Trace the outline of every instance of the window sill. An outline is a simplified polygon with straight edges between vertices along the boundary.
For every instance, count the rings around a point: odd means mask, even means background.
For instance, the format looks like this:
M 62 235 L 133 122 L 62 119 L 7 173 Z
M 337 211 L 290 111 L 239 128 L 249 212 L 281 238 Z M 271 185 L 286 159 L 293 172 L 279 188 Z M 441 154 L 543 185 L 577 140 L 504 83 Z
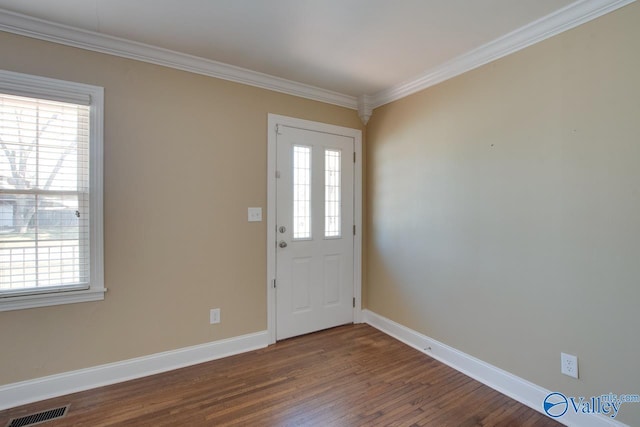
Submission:
M 105 288 L 100 288 L 96 289 L 92 289 L 76 291 L 51 293 L 37 294 L 32 295 L 0 297 L 0 312 L 40 307 L 68 304 L 104 300 L 104 293 L 108 290 Z

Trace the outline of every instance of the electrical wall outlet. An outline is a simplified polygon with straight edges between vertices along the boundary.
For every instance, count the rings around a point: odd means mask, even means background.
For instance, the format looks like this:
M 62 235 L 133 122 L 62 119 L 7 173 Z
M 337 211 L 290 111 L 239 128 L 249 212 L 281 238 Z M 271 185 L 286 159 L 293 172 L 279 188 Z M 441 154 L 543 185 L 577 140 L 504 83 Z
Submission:
M 210 324 L 216 324 L 220 323 L 220 308 L 210 309 Z
M 572 355 L 563 353 L 561 353 L 561 373 L 563 374 L 577 379 L 579 377 L 578 372 L 578 361 L 577 356 Z

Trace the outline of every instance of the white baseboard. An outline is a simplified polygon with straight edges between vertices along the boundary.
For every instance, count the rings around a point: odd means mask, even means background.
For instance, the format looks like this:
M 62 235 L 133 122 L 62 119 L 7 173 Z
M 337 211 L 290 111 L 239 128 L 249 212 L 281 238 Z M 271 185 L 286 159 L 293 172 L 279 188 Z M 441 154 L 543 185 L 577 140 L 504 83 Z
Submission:
M 269 341 L 269 335 L 267 331 L 260 332 L 122 361 L 11 384 L 0 386 L 0 410 L 94 388 L 126 381 L 201 363 L 266 347 Z M 368 310 L 362 310 L 362 321 L 470 377 L 544 414 L 542 403 L 550 391 L 512 374 Z M 568 412 L 556 420 L 568 426 L 593 427 L 629 427 L 624 424 L 604 416 L 590 416 Z
M 545 398 L 551 391 L 530 382 L 431 338 L 373 312 L 368 310 L 363 310 L 363 321 L 377 329 L 422 352 L 468 376 L 488 386 L 545 415 L 542 405 Z M 564 416 L 553 419 L 568 426 L 593 427 L 629 427 L 624 424 L 602 415 L 586 415 L 568 411 Z
M 268 331 L 254 333 L 208 343 L 150 355 L 103 365 L 6 385 L 0 386 L 0 410 L 64 395 L 156 374 L 229 356 L 265 347 L 268 345 Z

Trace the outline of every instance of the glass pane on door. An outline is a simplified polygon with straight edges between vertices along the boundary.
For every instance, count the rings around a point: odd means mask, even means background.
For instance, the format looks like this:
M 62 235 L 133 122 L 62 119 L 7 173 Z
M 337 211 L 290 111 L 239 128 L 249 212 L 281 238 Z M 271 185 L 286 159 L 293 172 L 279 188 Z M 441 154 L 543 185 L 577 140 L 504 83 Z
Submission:
M 335 238 L 341 236 L 341 151 L 337 150 L 331 150 L 327 149 L 325 152 L 325 238 Z
M 311 231 L 311 147 L 294 145 L 293 148 L 293 240 L 300 240 L 311 239 L 312 236 Z

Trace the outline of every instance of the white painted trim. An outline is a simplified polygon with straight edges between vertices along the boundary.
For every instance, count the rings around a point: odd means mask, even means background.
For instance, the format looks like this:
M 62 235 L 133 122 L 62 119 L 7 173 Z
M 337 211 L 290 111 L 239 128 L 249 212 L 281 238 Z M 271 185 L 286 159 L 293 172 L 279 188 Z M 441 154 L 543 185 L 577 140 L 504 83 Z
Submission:
M 354 109 L 358 109 L 356 97 L 281 78 L 212 60 L 107 35 L 55 23 L 0 9 L 0 30 L 16 34 L 65 45 L 168 67 L 244 84 L 291 95 Z
M 0 298 L 0 312 L 32 308 L 60 305 L 104 300 L 104 294 L 108 291 L 104 288 L 93 289 L 92 288 L 74 291 L 64 291 L 30 294 L 12 297 L 4 297 Z
M 362 95 L 357 98 L 358 106 L 358 113 L 359 117 L 364 125 L 367 124 L 373 112 L 371 97 L 367 95 Z
M 312 86 L 203 58 L 107 35 L 63 25 L 0 9 L 0 30 L 52 42 L 164 66 L 231 81 L 283 93 L 358 110 L 361 119 L 366 126 L 373 109 L 417 92 L 520 50 L 613 11 L 636 0 L 579 0 L 562 9 L 537 20 L 447 62 L 435 67 L 412 79 L 370 95 L 363 94 L 359 98 Z
M 542 404 L 545 398 L 551 391 L 485 362 L 393 321 L 369 310 L 363 310 L 364 322 L 383 332 L 482 383 L 545 415 Z M 624 424 L 604 416 L 591 416 L 567 412 L 563 417 L 553 419 L 568 426 L 593 427 L 629 427 Z
M 356 234 L 354 238 L 354 289 L 355 305 L 353 323 L 362 323 L 362 238 L 364 230 L 363 227 L 363 164 L 362 133 L 358 130 L 354 138 L 355 142 L 355 150 L 356 160 L 354 168 L 354 220 L 356 228 Z
M 267 172 L 267 272 L 267 319 L 270 345 L 276 342 L 276 301 L 273 283 L 276 277 L 276 170 L 276 125 L 281 125 L 351 137 L 355 139 L 354 149 L 356 154 L 356 162 L 354 170 L 354 219 L 357 231 L 354 240 L 354 296 L 356 300 L 356 306 L 353 313 L 353 323 L 360 323 L 362 316 L 362 280 L 361 276 L 362 264 L 362 134 L 361 130 L 289 117 L 273 114 L 268 114 L 267 145 L 267 155 L 268 159 Z
M 592 20 L 631 3 L 636 0 L 579 0 L 563 8 L 496 39 L 488 43 L 429 70 L 423 74 L 406 82 L 373 94 L 368 101 L 367 108 L 376 108 L 415 93 L 520 50 Z
M 277 142 L 276 127 L 280 116 L 268 114 L 267 145 L 267 212 L 267 239 L 266 243 L 267 255 L 267 275 L 266 279 L 267 289 L 267 328 L 269 336 L 269 345 L 276 342 L 276 294 L 274 286 L 276 278 L 276 249 L 275 245 L 277 240 L 276 235 L 276 176 Z
M 234 355 L 266 347 L 268 343 L 268 335 L 266 331 L 254 333 L 194 346 L 179 349 L 108 364 L 11 384 L 0 386 L 0 410 L 64 395 L 156 374 Z

